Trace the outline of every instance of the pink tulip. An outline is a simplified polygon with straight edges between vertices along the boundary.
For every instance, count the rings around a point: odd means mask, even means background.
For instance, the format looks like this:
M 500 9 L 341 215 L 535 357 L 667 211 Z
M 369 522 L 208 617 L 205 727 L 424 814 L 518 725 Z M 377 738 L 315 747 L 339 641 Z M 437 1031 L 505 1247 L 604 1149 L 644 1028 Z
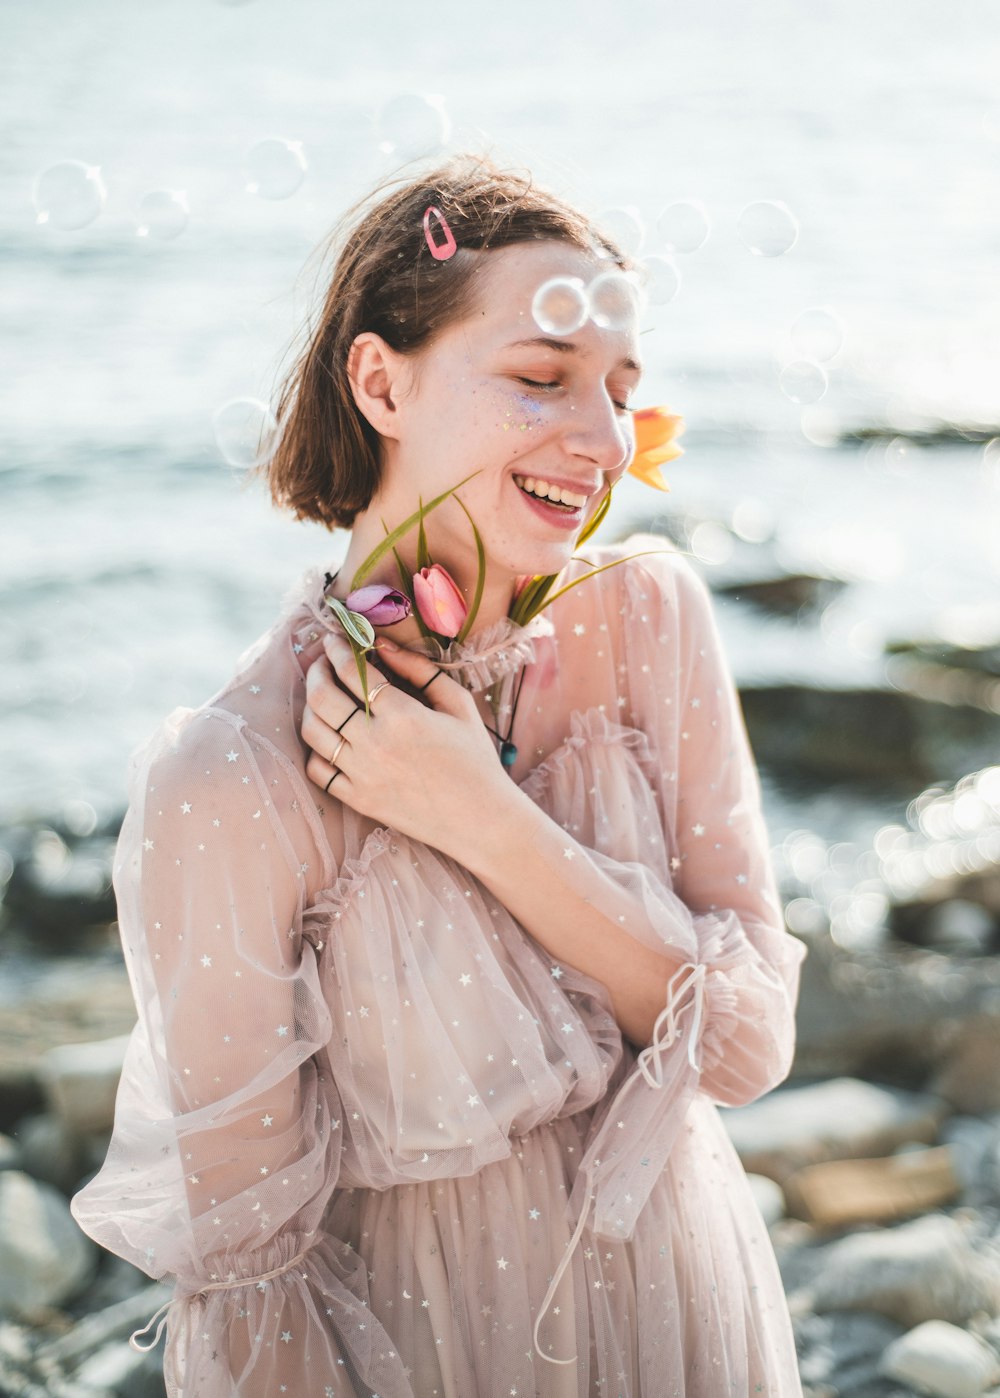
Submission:
M 345 605 L 351 610 L 365 616 L 372 625 L 389 625 L 394 624 L 409 615 L 411 609 L 409 599 L 400 590 L 384 584 L 371 584 L 360 587 L 349 593 L 345 600 Z
M 447 571 L 442 566 L 435 564 L 415 572 L 412 579 L 415 602 L 420 615 L 426 626 L 435 633 L 448 638 L 456 637 L 467 616 L 467 607 L 456 585 Z

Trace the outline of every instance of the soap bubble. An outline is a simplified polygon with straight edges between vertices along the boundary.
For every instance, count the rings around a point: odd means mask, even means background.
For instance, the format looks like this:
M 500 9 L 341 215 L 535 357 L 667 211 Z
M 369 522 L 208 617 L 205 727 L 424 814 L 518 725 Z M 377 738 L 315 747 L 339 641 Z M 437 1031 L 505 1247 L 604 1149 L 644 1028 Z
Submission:
M 645 228 L 638 210 L 633 206 L 622 206 L 607 209 L 595 219 L 596 228 L 603 233 L 628 257 L 636 256 L 642 246 L 645 236 Z
M 783 367 L 779 376 L 779 382 L 782 392 L 793 402 L 799 404 L 811 404 L 820 400 L 826 393 L 828 386 L 828 379 L 825 371 L 821 365 L 811 360 L 800 359 L 791 362 Z
M 533 299 L 531 310 L 535 322 L 544 333 L 558 336 L 571 334 L 580 328 L 587 320 L 589 308 L 586 290 L 582 279 L 575 277 L 555 277 L 540 286 Z
M 186 195 L 183 191 L 157 190 L 145 194 L 139 204 L 136 234 L 140 237 L 152 237 L 164 240 L 170 240 L 180 235 L 187 225 L 189 213 Z
M 107 196 L 99 168 L 76 160 L 64 160 L 49 166 L 36 177 L 33 190 L 33 201 L 37 216 L 37 222 L 65 230 L 81 229 L 94 221 L 103 210 Z
M 843 324 L 836 312 L 827 307 L 811 307 L 801 313 L 792 324 L 790 331 L 792 342 L 797 353 L 804 358 L 819 361 L 827 361 L 834 358 L 842 347 L 845 333 Z
M 669 303 L 677 296 L 681 283 L 681 276 L 674 262 L 669 258 L 655 253 L 643 259 L 641 265 L 645 273 L 644 289 L 648 300 L 652 305 L 664 305 Z
M 737 218 L 737 230 L 740 237 L 749 250 L 756 255 L 769 258 L 781 256 L 792 248 L 797 241 L 799 233 L 798 221 L 787 205 L 781 201 L 762 200 L 748 203 Z
M 246 157 L 248 179 L 246 190 L 263 198 L 276 201 L 288 198 L 299 189 L 305 176 L 307 165 L 301 142 L 272 137 L 260 141 L 251 148 Z
M 668 251 L 687 254 L 697 251 L 707 240 L 711 228 L 710 219 L 704 205 L 699 200 L 680 200 L 668 205 L 658 217 L 658 230 L 665 242 Z
M 269 406 L 260 400 L 248 397 L 229 400 L 214 411 L 212 421 L 216 444 L 226 463 L 235 469 L 246 471 L 269 460 L 277 446 L 278 424 Z
M 590 317 L 599 328 L 614 330 L 625 329 L 632 325 L 641 308 L 642 299 L 635 277 L 616 269 L 597 275 L 587 288 Z
M 443 98 L 436 96 L 407 93 L 391 98 L 380 110 L 377 123 L 380 150 L 386 154 L 392 154 L 404 159 L 433 154 L 443 147 L 450 135 L 450 124 Z

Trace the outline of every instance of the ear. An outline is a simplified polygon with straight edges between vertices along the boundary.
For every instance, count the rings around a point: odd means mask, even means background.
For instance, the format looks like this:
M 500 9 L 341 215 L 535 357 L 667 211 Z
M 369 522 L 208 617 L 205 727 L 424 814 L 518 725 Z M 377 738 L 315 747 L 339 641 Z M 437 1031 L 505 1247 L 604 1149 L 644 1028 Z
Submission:
M 384 438 L 397 438 L 399 434 L 396 398 L 402 374 L 402 358 L 376 333 L 366 331 L 357 336 L 353 342 L 348 356 L 347 373 L 355 403 L 372 427 Z

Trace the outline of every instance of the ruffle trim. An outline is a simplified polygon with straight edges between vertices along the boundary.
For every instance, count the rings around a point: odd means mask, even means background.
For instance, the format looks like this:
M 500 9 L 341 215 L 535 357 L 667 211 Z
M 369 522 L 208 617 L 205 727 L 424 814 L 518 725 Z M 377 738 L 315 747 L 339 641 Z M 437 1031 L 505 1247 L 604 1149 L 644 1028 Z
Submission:
M 501 618 L 490 626 L 473 632 L 461 643 L 453 641 L 446 647 L 432 637 L 420 637 L 410 641 L 404 648 L 426 656 L 470 690 L 479 691 L 536 659 L 534 641 L 554 635 L 554 624 L 544 612 L 539 612 L 524 626 L 508 618 Z M 304 611 L 315 625 L 328 633 L 338 629 L 339 624 L 332 610 L 324 604 L 325 574 L 318 568 L 311 568 L 304 575 L 295 593 L 286 598 L 286 610 L 290 612 Z

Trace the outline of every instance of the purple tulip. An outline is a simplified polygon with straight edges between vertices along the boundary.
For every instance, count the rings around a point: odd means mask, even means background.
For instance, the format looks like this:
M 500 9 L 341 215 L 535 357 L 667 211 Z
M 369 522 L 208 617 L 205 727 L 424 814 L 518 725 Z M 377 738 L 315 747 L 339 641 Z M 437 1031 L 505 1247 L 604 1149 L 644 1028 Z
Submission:
M 344 602 L 347 608 L 364 616 L 373 625 L 391 625 L 404 619 L 411 612 L 411 603 L 404 593 L 397 589 L 383 584 L 373 584 L 363 586 L 349 593 Z

